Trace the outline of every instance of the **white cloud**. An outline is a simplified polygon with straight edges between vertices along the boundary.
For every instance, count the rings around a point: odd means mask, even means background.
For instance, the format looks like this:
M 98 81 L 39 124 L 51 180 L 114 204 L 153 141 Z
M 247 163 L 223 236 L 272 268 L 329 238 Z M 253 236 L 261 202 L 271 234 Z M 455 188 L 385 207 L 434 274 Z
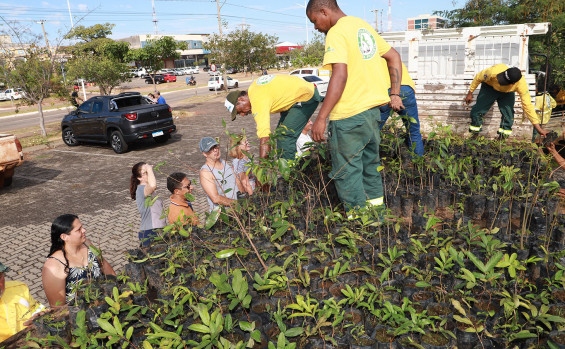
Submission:
M 43 7 L 49 7 L 50 5 L 48 2 L 44 1 L 42 1 L 41 4 Z
M 88 5 L 86 4 L 79 4 L 78 7 L 79 10 L 82 11 L 88 11 Z

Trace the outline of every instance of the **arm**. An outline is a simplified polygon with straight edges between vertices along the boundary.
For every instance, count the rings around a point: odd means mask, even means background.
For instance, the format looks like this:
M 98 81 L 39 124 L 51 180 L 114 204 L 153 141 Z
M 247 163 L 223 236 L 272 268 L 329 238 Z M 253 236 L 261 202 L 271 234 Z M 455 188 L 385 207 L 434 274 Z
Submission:
M 45 294 L 49 303 L 52 308 L 64 306 L 66 303 L 65 291 L 66 279 L 66 275 L 64 271 L 64 266 L 59 262 L 53 259 L 47 259 L 42 270 L 42 281 Z
M 311 131 L 313 140 L 317 142 L 321 142 L 325 140 L 324 135 L 326 128 L 326 122 L 330 113 L 341 97 L 346 85 L 348 76 L 347 69 L 347 64 L 343 63 L 332 64 L 332 74 L 324 101 L 315 122 L 314 123 Z
M 552 155 L 560 167 L 565 170 L 565 159 L 559 154 L 555 148 L 555 144 L 553 143 L 549 143 L 547 146 L 547 147 L 549 151 Z
M 211 200 L 215 204 L 224 205 L 229 206 L 234 200 L 226 197 L 219 194 L 216 187 L 215 179 L 213 175 L 210 171 L 204 170 L 200 170 L 200 182 L 202 187 L 206 194 Z
M 269 137 L 264 137 L 260 138 L 260 158 L 262 158 L 266 159 L 270 150 L 270 147 L 268 143 L 269 139 Z
M 405 109 L 403 105 L 402 101 L 399 95 L 402 79 L 402 64 L 400 56 L 398 52 L 393 48 L 392 48 L 382 56 L 386 60 L 389 72 L 391 84 L 391 90 L 390 94 L 391 104 L 391 108 L 396 111 L 400 110 Z
M 101 268 L 104 275 L 112 275 L 116 276 L 116 274 L 112 267 L 107 260 L 108 259 L 104 259 L 102 263 L 102 264 Z
M 471 103 L 472 99 L 472 96 L 474 91 L 479 85 L 481 83 L 484 81 L 484 77 L 486 74 L 486 70 L 483 70 L 476 75 L 471 84 L 468 92 L 465 98 L 464 97 L 464 101 L 467 105 Z
M 535 129 L 539 132 L 543 138 L 549 131 L 545 130 L 540 126 L 540 122 L 541 122 L 540 118 L 535 111 L 535 109 L 531 101 L 531 97 L 529 93 L 528 87 L 523 77 L 518 83 L 518 89 L 517 91 L 520 97 L 523 111 L 526 115 L 532 124 Z
M 253 190 L 249 181 L 249 178 L 246 172 L 242 172 L 238 174 L 239 180 L 244 190 L 240 190 L 240 191 L 248 193 L 250 195 L 254 194 L 253 193 Z
M 153 167 L 149 164 L 145 164 L 142 169 L 142 171 L 146 171 L 147 173 L 147 183 L 144 189 L 144 196 L 146 197 L 152 194 L 156 189 L 156 179 L 153 171 Z

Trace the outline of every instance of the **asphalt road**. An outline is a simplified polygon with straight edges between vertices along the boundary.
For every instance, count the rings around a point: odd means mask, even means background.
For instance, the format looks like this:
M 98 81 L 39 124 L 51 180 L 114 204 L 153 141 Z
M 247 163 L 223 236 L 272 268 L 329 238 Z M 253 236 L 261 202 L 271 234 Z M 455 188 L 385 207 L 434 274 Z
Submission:
M 29 127 L 38 126 L 39 122 L 39 112 L 28 112 L 30 113 L 16 114 L 10 116 L 0 117 L 0 132 L 7 133 L 11 133 L 15 130 Z M 204 95 L 215 94 L 216 92 L 208 90 L 206 86 L 200 87 L 187 87 L 182 90 L 167 92 L 163 92 L 162 95 L 166 100 L 169 105 L 173 108 L 179 105 L 188 98 L 198 95 Z M 75 108 L 69 107 L 61 107 L 63 108 L 44 111 L 45 123 L 60 122 L 64 116 Z M 132 82 L 127 84 L 128 89 L 135 91 L 141 86 L 148 87 L 144 84 L 143 79 L 133 79 Z M 208 82 L 209 75 L 200 73 L 196 77 L 198 85 L 203 85 Z M 238 79 L 242 88 L 246 88 L 251 82 L 251 78 Z M 177 81 L 181 82 L 185 81 L 186 76 L 178 76 Z M 167 86 L 168 85 L 158 85 L 157 89 Z

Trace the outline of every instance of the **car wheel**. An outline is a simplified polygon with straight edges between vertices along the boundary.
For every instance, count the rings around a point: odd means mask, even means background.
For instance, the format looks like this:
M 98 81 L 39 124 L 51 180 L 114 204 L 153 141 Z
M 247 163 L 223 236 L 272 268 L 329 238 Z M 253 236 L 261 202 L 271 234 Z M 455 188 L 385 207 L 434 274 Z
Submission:
M 236 82 L 234 86 L 236 88 L 238 88 L 238 82 Z
M 111 146 L 115 153 L 120 154 L 124 153 L 128 150 L 128 146 L 126 142 L 124 140 L 122 134 L 118 131 L 113 131 L 111 134 Z
M 69 146 L 77 146 L 79 143 L 76 139 L 72 130 L 70 127 L 68 127 L 64 129 L 62 133 L 62 138 L 65 144 Z
M 170 135 L 169 134 L 165 134 L 167 135 L 159 136 L 154 138 L 155 142 L 161 144 L 161 143 L 165 143 L 170 137 Z
M 159 84 L 160 84 L 160 81 L 157 81 L 154 83 Z
M 223 90 L 224 89 L 224 85 L 222 83 L 220 86 L 220 90 Z
M 144 81 L 146 82 L 144 83 L 149 84 L 149 81 L 147 80 Z

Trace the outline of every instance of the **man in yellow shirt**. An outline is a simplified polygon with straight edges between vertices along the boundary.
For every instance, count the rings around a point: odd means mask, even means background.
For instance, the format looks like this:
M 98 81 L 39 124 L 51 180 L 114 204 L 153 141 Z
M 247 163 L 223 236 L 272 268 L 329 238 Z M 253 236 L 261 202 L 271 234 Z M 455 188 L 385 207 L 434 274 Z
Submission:
M 379 155 L 380 137 L 379 122 L 381 121 L 379 107 L 390 103 L 394 110 L 401 110 L 400 86 L 402 78 L 402 70 L 400 56 L 369 24 L 359 18 L 348 16 L 340 9 L 335 0 L 310 0 L 306 9 L 306 14 L 317 30 L 326 34 L 324 59 L 323 66 L 332 72 L 326 96 L 312 129 L 312 137 L 315 142 L 323 141 L 327 118 L 329 117 L 329 144 L 332 161 L 332 169 L 330 176 L 335 183 L 339 198 L 345 205 L 347 210 L 361 208 L 367 206 L 379 206 L 383 204 L 383 190 Z M 391 86 L 387 85 L 384 77 L 390 75 Z M 388 72 L 382 63 L 381 57 L 387 61 Z
M 242 116 L 252 114 L 257 125 L 257 134 L 260 141 L 260 158 L 266 158 L 269 152 L 268 141 L 271 133 L 270 120 L 270 114 L 280 113 L 280 119 L 277 126 L 286 128 L 281 138 L 277 139 L 277 147 L 281 157 L 287 159 L 294 159 L 296 152 L 296 141 L 322 99 L 314 85 L 297 76 L 285 75 L 263 75 L 252 83 L 248 91 L 234 91 L 228 94 L 225 101 L 225 105 L 234 120 L 238 114 Z
M 24 283 L 17 281 L 5 281 L 5 273 L 9 271 L 9 268 L 0 263 L 0 348 L 1 342 L 27 327 L 26 321 L 32 318 L 32 316 L 41 311 L 43 307 L 40 303 L 36 302 L 30 294 L 28 287 Z
M 543 93 L 537 93 L 535 99 L 535 110 L 537 114 L 540 119 L 542 124 L 548 123 L 551 117 L 552 110 L 557 106 L 556 100 L 547 92 Z M 533 143 L 539 134 L 534 127 L 532 141 Z
M 536 113 L 534 107 L 531 102 L 528 86 L 519 68 L 513 67 L 511 68 L 504 64 L 497 64 L 478 73 L 472 82 L 468 93 L 464 100 L 467 105 L 472 101 L 472 95 L 476 88 L 481 84 L 481 88 L 476 103 L 472 108 L 471 113 L 471 123 L 469 130 L 472 134 L 477 135 L 482 129 L 483 117 L 490 109 L 496 100 L 502 115 L 502 118 L 498 132 L 500 140 L 511 136 L 514 117 L 515 92 L 518 92 L 521 100 L 523 111 L 538 132 L 544 137 L 549 132 L 542 129 L 540 125 L 540 119 Z

